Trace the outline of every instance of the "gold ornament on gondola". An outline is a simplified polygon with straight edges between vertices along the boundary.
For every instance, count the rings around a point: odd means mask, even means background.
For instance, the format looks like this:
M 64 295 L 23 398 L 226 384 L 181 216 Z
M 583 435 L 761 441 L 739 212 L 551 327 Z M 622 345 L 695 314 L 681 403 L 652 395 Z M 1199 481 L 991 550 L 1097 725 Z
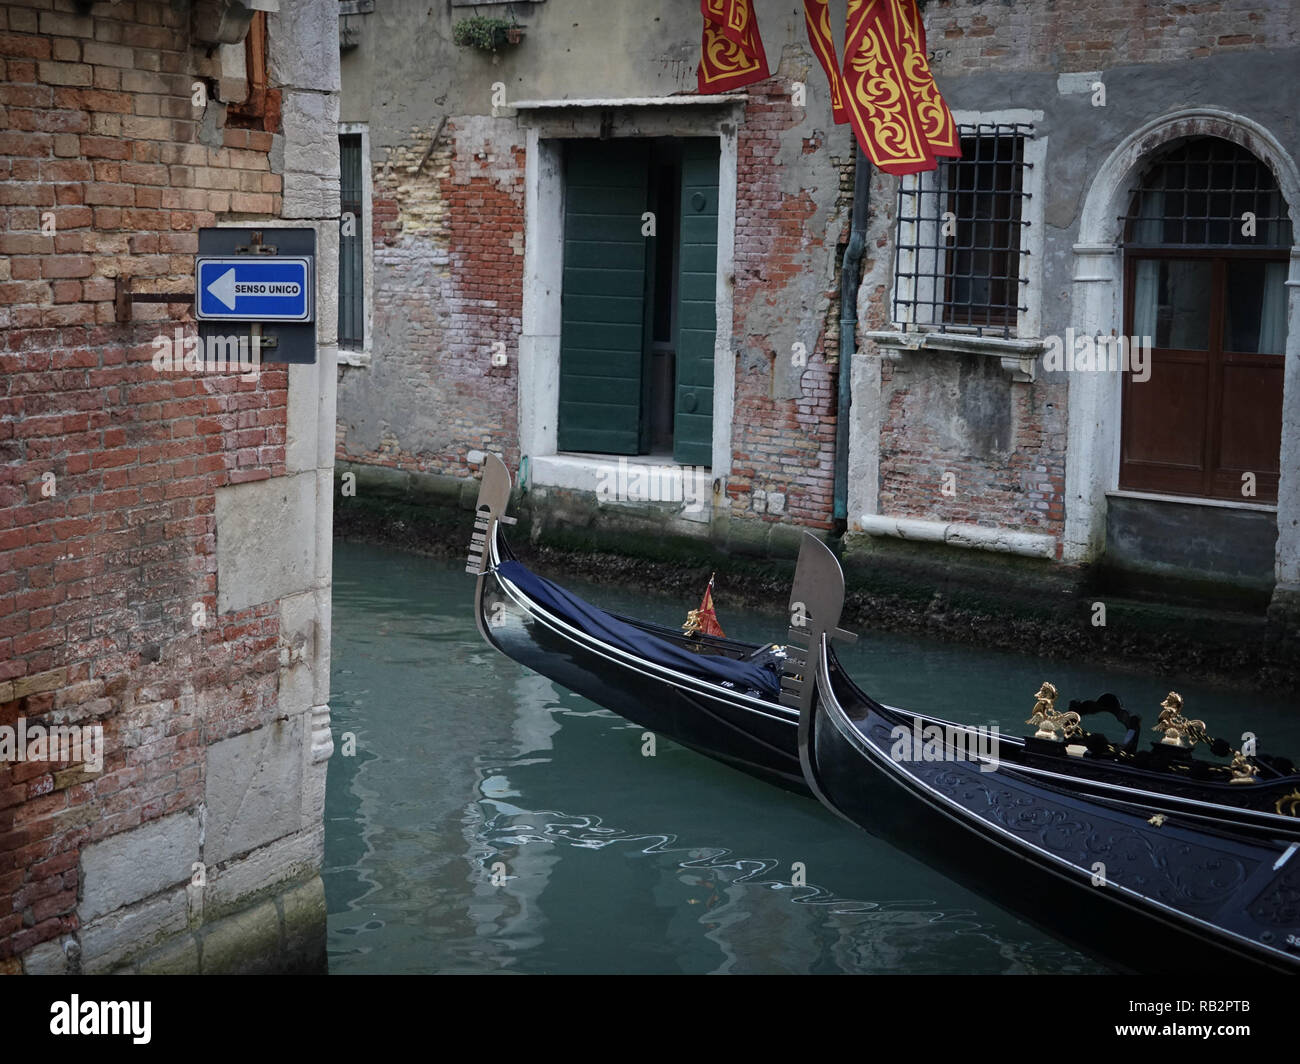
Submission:
M 1229 782 L 1235 784 L 1252 783 L 1259 774 L 1259 769 L 1243 754 L 1239 751 L 1233 751 L 1233 759 L 1230 766 L 1232 777 Z
M 1164 732 L 1160 743 L 1180 749 L 1190 750 L 1199 743 L 1203 743 L 1213 749 L 1214 742 L 1207 732 L 1204 720 L 1186 718 L 1183 713 L 1184 699 L 1176 692 L 1170 691 L 1161 705 L 1161 712 L 1152 730 Z M 1259 772 L 1258 767 L 1239 750 L 1231 750 L 1232 761 L 1229 767 L 1231 774 L 1228 782 L 1232 784 L 1249 784 L 1255 782 Z
M 1177 692 L 1170 691 L 1161 705 L 1161 712 L 1152 730 L 1163 732 L 1162 744 L 1176 747 L 1180 749 L 1191 749 L 1199 742 L 1210 742 L 1205 730 L 1205 722 L 1201 720 L 1190 720 L 1182 715 L 1183 699 Z
M 1044 682 L 1034 696 L 1036 700 L 1031 717 L 1025 723 L 1038 726 L 1034 738 L 1057 742 L 1083 734 L 1079 714 L 1069 711 L 1063 713 L 1056 710 L 1055 703 L 1058 693 L 1056 687 L 1049 682 Z
M 1280 797 L 1275 804 L 1275 810 L 1278 815 L 1300 816 L 1300 789 L 1296 789 L 1291 794 Z

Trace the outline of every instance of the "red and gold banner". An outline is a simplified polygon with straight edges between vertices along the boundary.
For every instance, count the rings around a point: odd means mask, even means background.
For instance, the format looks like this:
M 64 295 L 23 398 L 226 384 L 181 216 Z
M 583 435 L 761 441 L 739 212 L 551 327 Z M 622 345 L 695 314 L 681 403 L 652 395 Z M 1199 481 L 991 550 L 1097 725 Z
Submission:
M 701 0 L 701 12 L 704 19 L 701 58 L 697 75 L 698 92 L 720 92 L 744 86 L 770 76 L 751 0 Z
M 803 0 L 808 39 L 827 76 L 834 122 L 850 122 L 860 145 L 877 168 L 897 176 L 936 168 L 936 157 L 961 157 L 960 140 L 954 120 L 936 85 L 928 63 L 925 31 L 916 0 L 847 0 L 847 22 L 842 73 L 838 66 L 827 0 Z M 697 78 L 699 92 L 718 92 L 742 87 L 770 76 L 751 0 L 701 0 L 703 43 Z
M 849 0 L 844 63 L 844 96 L 851 122 L 861 146 L 877 167 L 891 174 L 904 174 L 933 169 L 936 165 L 909 82 L 902 72 L 915 58 L 909 54 L 908 45 L 914 41 L 906 32 L 907 20 L 900 15 L 901 3 L 915 0 Z
M 903 49 L 907 57 L 902 70 L 915 104 L 922 128 L 932 155 L 961 158 L 959 134 L 949 108 L 939 92 L 929 67 L 927 42 L 922 18 L 916 0 L 894 0 L 900 16 L 899 23 Z
M 805 19 L 809 41 L 828 79 L 833 121 L 838 124 L 849 121 L 849 115 L 844 103 L 841 74 L 839 70 L 831 27 L 829 8 L 829 0 L 804 0 Z

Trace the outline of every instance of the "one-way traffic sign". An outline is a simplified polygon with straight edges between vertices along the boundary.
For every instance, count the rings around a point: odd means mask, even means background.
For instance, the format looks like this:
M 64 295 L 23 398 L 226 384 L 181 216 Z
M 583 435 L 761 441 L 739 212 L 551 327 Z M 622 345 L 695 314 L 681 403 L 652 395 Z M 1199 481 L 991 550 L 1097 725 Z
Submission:
M 201 320 L 309 322 L 313 320 L 313 285 L 311 260 L 305 257 L 246 257 L 229 258 L 197 258 L 196 263 L 196 317 Z

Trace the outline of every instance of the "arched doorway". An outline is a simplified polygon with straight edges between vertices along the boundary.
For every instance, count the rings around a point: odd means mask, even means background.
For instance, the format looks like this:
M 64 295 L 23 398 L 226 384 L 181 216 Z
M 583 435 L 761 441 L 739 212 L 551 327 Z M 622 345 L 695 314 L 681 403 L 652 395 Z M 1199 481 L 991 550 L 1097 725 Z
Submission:
M 1294 600 L 1300 618 L 1300 327 L 1300 249 L 1291 244 L 1285 292 L 1287 331 L 1284 339 L 1281 442 L 1276 506 L 1260 499 L 1220 499 L 1166 491 L 1145 493 L 1119 488 L 1123 451 L 1124 388 L 1120 373 L 1072 373 L 1068 387 L 1068 424 L 1064 561 L 1094 562 L 1107 552 L 1108 511 L 1125 496 L 1158 497 L 1200 507 L 1204 517 L 1209 507 L 1244 521 L 1253 512 L 1266 519 L 1275 536 L 1273 555 L 1274 604 Z M 1145 176 L 1165 153 L 1194 138 L 1217 138 L 1239 147 L 1264 165 L 1281 195 L 1280 214 L 1291 222 L 1289 239 L 1295 239 L 1300 208 L 1300 168 L 1278 139 L 1267 128 L 1239 114 L 1212 107 L 1192 107 L 1151 120 L 1122 139 L 1100 164 L 1085 197 L 1073 248 L 1074 263 L 1069 322 L 1078 335 L 1128 335 L 1135 293 L 1126 292 L 1127 256 L 1126 227 Z
M 1119 489 L 1214 499 L 1277 502 L 1281 437 L 1287 292 L 1285 284 L 1292 233 L 1276 180 L 1265 165 L 1245 148 L 1220 137 L 1202 136 L 1175 142 L 1149 158 L 1124 220 L 1125 335 L 1150 345 L 1150 371 L 1139 377 L 1131 373 L 1123 377 Z

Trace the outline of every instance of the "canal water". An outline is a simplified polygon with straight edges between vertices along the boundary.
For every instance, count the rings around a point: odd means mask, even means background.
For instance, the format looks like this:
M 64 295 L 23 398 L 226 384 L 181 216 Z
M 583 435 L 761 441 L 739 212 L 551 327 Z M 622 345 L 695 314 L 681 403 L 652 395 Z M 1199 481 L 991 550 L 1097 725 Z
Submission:
M 332 707 L 335 753 L 329 765 L 324 849 L 330 971 L 338 973 L 1089 973 L 1106 969 L 900 852 L 839 821 L 813 801 L 764 784 L 659 737 L 654 756 L 644 756 L 643 730 L 513 663 L 482 643 L 472 619 L 472 582 L 460 563 L 433 560 L 381 547 L 340 543 L 335 546 Z M 868 632 L 840 655 L 861 686 L 882 701 L 1021 735 L 1040 681 L 1051 678 L 1066 700 L 1114 691 L 1150 725 L 1170 687 L 1182 692 L 1189 713 L 1226 738 L 1254 731 L 1263 750 L 1300 751 L 1300 704 L 1274 696 L 1237 696 L 1175 677 L 1122 672 Z M 566 585 L 608 609 L 677 624 L 692 604 L 566 579 Z M 730 610 L 721 586 L 716 593 L 720 618 L 729 635 L 761 643 L 782 638 L 783 617 Z

